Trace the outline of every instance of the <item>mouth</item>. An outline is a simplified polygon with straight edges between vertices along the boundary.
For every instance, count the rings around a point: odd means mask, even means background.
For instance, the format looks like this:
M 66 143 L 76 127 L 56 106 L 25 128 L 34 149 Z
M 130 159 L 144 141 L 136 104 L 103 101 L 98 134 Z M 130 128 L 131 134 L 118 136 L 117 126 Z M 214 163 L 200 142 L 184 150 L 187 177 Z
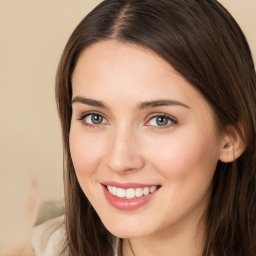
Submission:
M 105 197 L 110 204 L 115 208 L 119 209 L 120 210 L 135 210 L 143 206 L 149 202 L 153 198 L 157 195 L 158 190 L 160 190 L 161 186 L 162 185 L 146 185 L 131 183 L 122 184 L 113 182 L 107 182 L 109 183 L 102 184 L 103 190 Z
M 110 194 L 119 198 L 130 199 L 138 198 L 149 195 L 150 194 L 154 192 L 161 187 L 158 185 L 142 187 L 134 188 L 127 188 L 127 189 L 115 186 L 108 185 L 106 186 L 105 186 Z

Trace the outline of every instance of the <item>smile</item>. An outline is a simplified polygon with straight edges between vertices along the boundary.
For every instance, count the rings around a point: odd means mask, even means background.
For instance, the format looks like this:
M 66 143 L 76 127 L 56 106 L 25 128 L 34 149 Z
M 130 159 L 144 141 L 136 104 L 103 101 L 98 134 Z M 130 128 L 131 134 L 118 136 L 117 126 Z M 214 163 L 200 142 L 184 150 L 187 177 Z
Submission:
M 160 190 L 161 186 L 159 185 L 147 185 L 134 183 L 130 183 L 122 184 L 114 182 L 107 182 L 107 184 L 101 184 L 103 189 L 104 194 L 107 201 L 115 208 L 121 210 L 127 211 L 131 210 L 135 210 L 147 204 L 152 198 L 156 196 L 157 192 Z
M 152 193 L 157 190 L 157 186 L 146 187 L 142 188 L 143 187 L 135 188 L 130 188 L 126 189 L 113 186 L 108 185 L 107 188 L 110 193 L 114 196 L 121 198 L 130 199 L 138 198 L 149 195 L 151 193 Z

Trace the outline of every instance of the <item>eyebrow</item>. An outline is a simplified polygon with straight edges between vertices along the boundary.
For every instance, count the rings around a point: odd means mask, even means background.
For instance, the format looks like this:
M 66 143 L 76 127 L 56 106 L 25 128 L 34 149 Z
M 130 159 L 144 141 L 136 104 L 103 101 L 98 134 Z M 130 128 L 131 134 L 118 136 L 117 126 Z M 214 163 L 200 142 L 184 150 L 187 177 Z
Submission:
M 76 103 L 81 103 L 92 106 L 103 108 L 107 109 L 107 106 L 100 101 L 91 99 L 78 96 L 77 96 L 73 98 L 71 103 L 73 104 Z
M 187 105 L 181 102 L 173 100 L 165 99 L 160 99 L 162 100 L 157 100 L 144 102 L 139 105 L 139 109 L 143 109 L 156 107 L 165 106 L 179 106 L 184 107 L 189 109 L 191 108 Z
M 191 108 L 187 105 L 181 102 L 173 100 L 166 99 L 162 99 L 160 100 L 156 100 L 143 102 L 139 104 L 138 109 L 142 109 L 158 107 L 163 106 L 179 106 L 184 107 L 188 109 L 190 109 Z M 106 109 L 108 109 L 108 108 L 105 104 L 100 101 L 91 99 L 90 98 L 86 98 L 79 96 L 75 96 L 72 100 L 72 104 L 77 103 L 82 103 L 88 105 Z

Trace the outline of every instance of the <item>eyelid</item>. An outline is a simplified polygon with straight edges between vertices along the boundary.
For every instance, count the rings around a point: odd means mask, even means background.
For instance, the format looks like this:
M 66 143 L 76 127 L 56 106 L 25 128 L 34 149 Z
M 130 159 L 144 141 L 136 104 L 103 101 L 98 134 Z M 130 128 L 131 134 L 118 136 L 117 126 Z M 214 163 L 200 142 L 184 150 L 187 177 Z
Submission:
M 103 125 L 105 125 L 109 123 L 107 119 L 102 113 L 95 111 L 90 111 L 88 112 L 84 112 L 80 115 L 79 116 L 77 120 L 81 121 L 84 125 L 91 127 L 99 127 Z M 98 124 L 93 124 L 86 122 L 85 123 L 85 118 L 89 116 L 89 115 L 93 115 L 93 114 L 101 116 L 102 118 L 106 120 L 106 122 Z
M 154 113 L 150 114 L 147 118 L 147 120 L 145 124 L 147 126 L 151 126 L 153 128 L 160 129 L 169 128 L 171 126 L 178 124 L 178 120 L 174 117 L 168 114 L 164 113 Z M 166 125 L 160 126 L 156 126 L 148 124 L 149 123 L 151 119 L 155 118 L 157 117 L 164 117 L 170 120 L 171 122 L 171 123 Z

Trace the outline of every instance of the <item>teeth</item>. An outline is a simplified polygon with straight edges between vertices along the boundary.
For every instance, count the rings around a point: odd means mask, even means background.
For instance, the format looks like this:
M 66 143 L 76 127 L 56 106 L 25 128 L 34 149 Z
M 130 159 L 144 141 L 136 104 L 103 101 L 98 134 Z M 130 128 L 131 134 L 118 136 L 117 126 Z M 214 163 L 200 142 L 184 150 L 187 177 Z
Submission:
M 111 186 L 107 186 L 108 191 L 112 194 L 113 194 L 113 187 Z
M 149 188 L 149 192 L 152 193 L 155 191 L 156 191 L 157 187 L 155 186 L 153 186 Z
M 112 194 L 115 195 L 117 194 L 117 188 L 116 187 L 112 187 Z
M 149 187 L 145 187 L 143 190 L 143 194 L 146 195 L 150 194 L 149 193 Z
M 135 198 L 135 190 L 131 188 L 129 189 L 127 189 L 126 192 L 126 198 L 128 199 Z
M 112 186 L 107 186 L 108 191 L 113 195 L 118 197 L 121 198 L 132 199 L 136 197 L 138 198 L 139 197 L 145 196 L 156 191 L 157 187 L 157 186 L 146 187 L 142 188 L 135 188 L 137 189 L 131 188 L 126 189 L 120 188 L 119 188 Z
M 136 197 L 140 197 L 143 196 L 143 189 L 141 188 L 136 188 Z
M 126 190 L 122 188 L 117 188 L 116 192 L 116 196 L 121 198 L 125 198 L 126 194 Z

